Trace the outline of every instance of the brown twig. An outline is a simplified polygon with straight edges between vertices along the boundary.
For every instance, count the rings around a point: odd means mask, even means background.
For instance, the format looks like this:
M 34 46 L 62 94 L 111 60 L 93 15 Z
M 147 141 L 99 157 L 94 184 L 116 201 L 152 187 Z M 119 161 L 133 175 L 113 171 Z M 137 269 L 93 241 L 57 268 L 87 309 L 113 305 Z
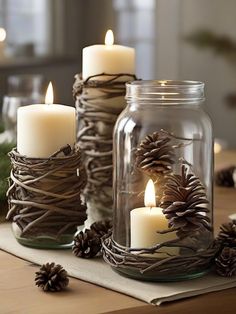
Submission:
M 75 82 L 73 88 L 73 94 L 76 100 L 76 108 L 79 121 L 79 129 L 77 135 L 78 143 L 84 154 L 87 177 L 87 185 L 84 191 L 84 195 L 87 201 L 88 207 L 88 216 L 93 216 L 100 219 L 112 216 L 112 170 L 113 166 L 112 161 L 112 155 L 113 147 L 112 142 L 113 128 L 118 116 L 124 108 L 125 104 L 124 98 L 126 89 L 125 85 L 127 81 L 136 79 L 135 75 L 126 73 L 112 74 L 102 73 L 88 77 L 84 82 L 79 74 L 75 76 Z M 93 204 L 90 211 L 90 201 Z
M 62 233 L 69 229 L 72 234 L 76 232 L 77 226 L 83 224 L 86 218 L 86 207 L 81 201 L 80 194 L 86 183 L 86 174 L 81 161 L 81 153 L 66 146 L 48 158 L 30 158 L 20 155 L 14 148 L 9 154 L 12 165 L 12 169 L 10 179 L 10 186 L 7 193 L 9 204 L 9 210 L 7 215 L 7 219 L 12 219 L 20 228 L 24 237 L 37 237 L 37 235 L 49 235 L 58 239 Z M 79 178 L 77 175 L 77 169 L 79 169 Z
M 174 256 L 169 256 L 165 258 L 159 258 L 156 256 L 150 256 L 150 251 L 146 248 L 146 255 L 133 254 L 129 249 L 120 246 L 109 237 L 102 238 L 103 256 L 104 260 L 114 268 L 118 268 L 129 270 L 133 272 L 136 271 L 136 273 L 152 275 L 157 277 L 162 275 L 167 276 L 176 276 L 192 274 L 196 273 L 196 272 L 208 269 L 212 264 L 215 256 L 218 250 L 218 247 L 212 245 L 205 249 L 199 249 L 195 252 L 191 254 L 187 254 Z

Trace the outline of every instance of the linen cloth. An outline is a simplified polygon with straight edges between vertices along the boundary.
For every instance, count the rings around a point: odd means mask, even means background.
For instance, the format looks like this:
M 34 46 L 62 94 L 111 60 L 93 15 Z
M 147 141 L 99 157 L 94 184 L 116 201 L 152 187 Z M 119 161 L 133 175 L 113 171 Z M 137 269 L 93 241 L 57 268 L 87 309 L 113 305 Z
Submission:
M 105 263 L 102 258 L 88 259 L 84 259 L 75 257 L 70 250 L 50 250 L 34 249 L 22 246 L 17 242 L 12 232 L 10 223 L 2 223 L 0 226 L 0 249 L 1 249 L 23 259 L 39 265 L 48 262 L 54 262 L 62 265 L 67 271 L 70 276 L 119 292 L 155 305 L 159 305 L 164 302 L 177 300 L 183 298 L 194 296 L 210 292 L 231 288 L 236 286 L 236 276 L 232 278 L 225 278 L 212 274 L 207 275 L 201 278 L 187 281 L 162 283 L 155 283 L 143 282 L 126 278 L 113 271 L 110 266 Z

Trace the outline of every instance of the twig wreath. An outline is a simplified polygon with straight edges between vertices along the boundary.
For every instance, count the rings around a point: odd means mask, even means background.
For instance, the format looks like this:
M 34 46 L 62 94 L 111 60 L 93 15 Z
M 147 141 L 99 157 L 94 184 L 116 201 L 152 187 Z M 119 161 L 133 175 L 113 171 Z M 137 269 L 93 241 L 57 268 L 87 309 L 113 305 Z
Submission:
M 77 136 L 77 140 L 80 147 L 84 154 L 85 165 L 87 176 L 87 185 L 84 194 L 87 202 L 88 212 L 88 217 L 92 222 L 108 218 L 112 216 L 112 172 L 113 168 L 112 159 L 113 147 L 112 142 L 113 132 L 113 128 L 118 116 L 124 108 L 126 100 L 122 99 L 125 95 L 126 89 L 125 85 L 127 81 L 131 81 L 136 79 L 135 75 L 126 73 L 116 74 L 110 74 L 102 73 L 100 74 L 88 77 L 85 81 L 81 79 L 80 75 L 75 75 L 75 82 L 73 88 L 73 94 L 76 100 L 76 107 L 79 124 L 79 128 Z
M 10 186 L 7 193 L 9 205 L 9 210 L 6 218 L 10 219 L 17 224 L 21 231 L 23 237 L 33 237 L 39 235 L 46 235 L 54 238 L 59 239 L 62 234 L 66 232 L 74 233 L 78 225 L 82 225 L 86 218 L 86 207 L 81 200 L 80 194 L 86 183 L 86 174 L 81 161 L 81 154 L 79 150 L 72 149 L 69 144 L 48 158 L 30 158 L 20 155 L 14 148 L 9 154 L 12 165 L 12 170 L 10 176 Z

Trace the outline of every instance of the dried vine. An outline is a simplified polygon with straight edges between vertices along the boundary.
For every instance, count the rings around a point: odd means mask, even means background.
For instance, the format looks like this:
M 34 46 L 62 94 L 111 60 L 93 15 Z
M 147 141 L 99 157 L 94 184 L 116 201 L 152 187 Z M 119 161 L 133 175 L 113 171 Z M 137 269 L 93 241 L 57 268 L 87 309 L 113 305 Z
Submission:
M 181 275 L 193 274 L 204 269 L 208 269 L 212 264 L 217 253 L 219 249 L 218 246 L 213 245 L 205 249 L 199 249 L 191 254 L 186 255 L 170 256 L 166 258 L 162 258 L 147 256 L 147 254 L 150 254 L 150 250 L 144 249 L 136 250 L 136 254 L 134 254 L 127 249 L 125 249 L 113 241 L 111 237 L 103 238 L 102 244 L 103 248 L 103 257 L 106 262 L 115 268 L 134 270 L 138 273 L 143 274 L 152 274 L 156 276 L 161 276 L 163 275 L 168 276 L 175 275 L 179 276 Z
M 86 207 L 81 200 L 80 194 L 86 183 L 86 174 L 81 162 L 81 155 L 80 151 L 74 151 L 69 145 L 64 147 L 47 159 L 41 158 L 28 158 L 21 155 L 14 148 L 9 154 L 12 165 L 12 169 L 10 177 L 10 186 L 7 193 L 9 205 L 9 210 L 7 215 L 7 219 L 11 219 L 20 228 L 22 237 L 32 237 L 40 235 L 47 236 L 57 239 L 63 234 L 67 233 L 71 234 L 75 233 L 78 225 L 82 225 L 86 218 Z
M 83 81 L 79 75 L 75 75 L 75 82 L 73 88 L 73 94 L 76 99 L 76 105 L 79 129 L 78 128 L 77 141 L 84 154 L 86 173 L 87 171 L 87 185 L 84 194 L 87 201 L 88 211 L 88 216 L 90 223 L 99 220 L 106 218 L 111 217 L 112 213 L 112 172 L 113 168 L 112 161 L 112 150 L 113 152 L 112 142 L 113 128 L 118 116 L 124 108 L 125 104 L 124 98 L 125 94 L 125 82 L 136 79 L 135 75 L 123 73 L 121 74 L 108 74 L 102 73 L 90 77 Z

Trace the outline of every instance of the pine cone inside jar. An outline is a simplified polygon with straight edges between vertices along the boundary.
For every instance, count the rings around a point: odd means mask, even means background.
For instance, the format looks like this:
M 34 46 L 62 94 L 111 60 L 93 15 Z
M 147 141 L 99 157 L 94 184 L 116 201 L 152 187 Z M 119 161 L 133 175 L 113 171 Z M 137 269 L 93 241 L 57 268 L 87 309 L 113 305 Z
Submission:
M 173 147 L 170 143 L 171 139 L 165 132 L 159 131 L 152 134 L 147 135 L 146 137 L 140 144 L 136 151 L 136 167 L 151 176 L 165 175 L 171 172 L 174 161 L 175 156 Z
M 46 263 L 40 267 L 40 271 L 36 272 L 35 283 L 38 287 L 42 288 L 45 292 L 49 291 L 54 292 L 60 291 L 66 287 L 68 285 L 69 281 L 68 275 L 64 268 L 60 265 L 59 264 L 55 265 L 55 263 Z
M 167 176 L 167 182 L 164 188 L 164 192 L 161 201 L 161 205 L 164 214 L 169 221 L 169 228 L 173 228 L 177 230 L 176 234 L 177 234 L 179 238 L 183 238 L 186 236 L 203 228 L 211 230 L 210 220 L 205 213 L 209 212 L 207 206 L 208 202 L 204 187 L 198 177 L 188 171 L 188 168 L 183 164 L 181 170 L 181 175 L 173 174 Z
M 81 231 L 76 235 L 74 239 L 74 243 L 72 247 L 72 250 L 75 256 L 83 258 L 92 258 L 94 257 L 100 252 L 101 248 L 101 241 L 100 237 L 97 233 L 92 230 L 88 229 L 84 230 L 86 231 Z
M 112 220 L 110 219 L 103 219 L 105 220 L 98 221 L 93 223 L 90 227 L 90 229 L 97 233 L 100 237 L 102 237 L 111 233 L 112 227 Z
M 231 167 L 224 168 L 216 172 L 215 177 L 215 182 L 217 186 L 228 187 L 234 187 L 235 183 L 234 184 L 233 174 L 236 168 L 235 166 L 229 166 Z
M 224 247 L 220 254 L 219 255 L 215 260 L 216 268 L 216 272 L 220 275 L 226 277 L 230 277 L 236 275 L 236 248 Z
M 220 231 L 216 240 L 221 246 L 234 247 L 236 248 L 236 221 L 232 221 L 221 225 L 220 230 Z

